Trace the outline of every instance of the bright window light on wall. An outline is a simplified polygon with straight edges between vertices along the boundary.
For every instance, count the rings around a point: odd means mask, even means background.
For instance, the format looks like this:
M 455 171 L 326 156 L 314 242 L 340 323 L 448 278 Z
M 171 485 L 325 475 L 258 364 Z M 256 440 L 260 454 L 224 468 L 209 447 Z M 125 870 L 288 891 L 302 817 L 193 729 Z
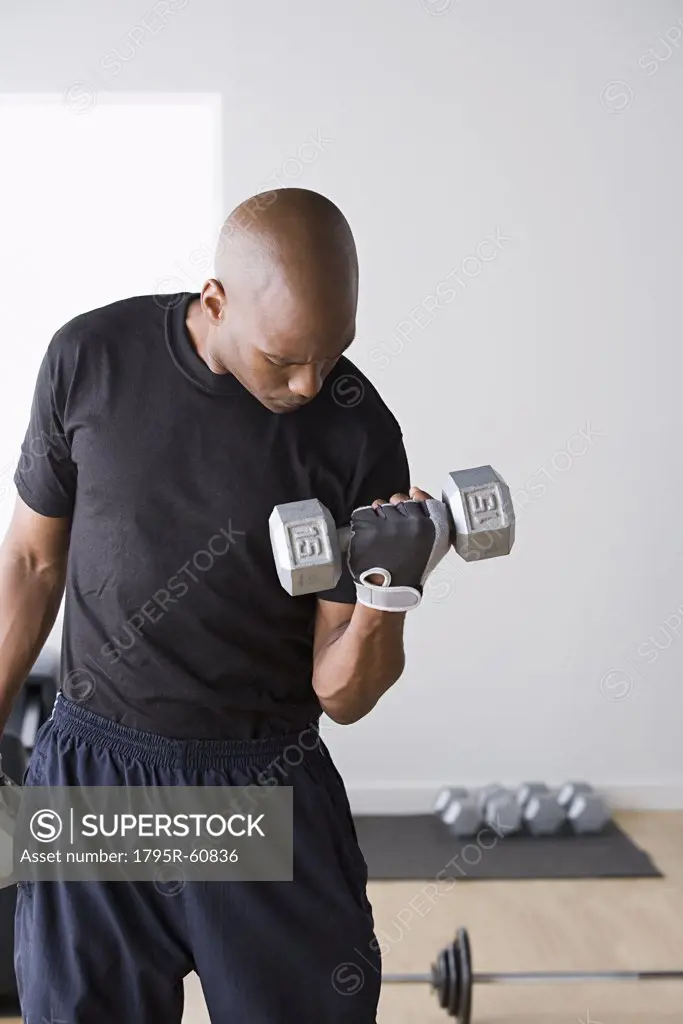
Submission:
M 134 295 L 198 289 L 212 270 L 212 253 L 222 218 L 220 98 L 215 95 L 125 94 L 104 99 L 80 113 L 64 104 L 62 96 L 0 96 L 0 132 L 6 158 L 0 165 L 0 285 L 3 303 L 3 329 L 0 335 L 0 537 L 6 533 L 16 494 L 12 478 L 27 423 L 37 370 L 51 337 L 61 325 L 79 313 Z

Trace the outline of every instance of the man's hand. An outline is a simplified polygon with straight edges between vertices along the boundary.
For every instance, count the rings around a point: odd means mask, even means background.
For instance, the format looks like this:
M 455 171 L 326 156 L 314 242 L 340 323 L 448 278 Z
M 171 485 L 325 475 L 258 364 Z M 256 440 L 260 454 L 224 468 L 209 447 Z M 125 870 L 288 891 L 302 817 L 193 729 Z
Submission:
M 409 496 L 401 493 L 394 493 L 387 503 L 384 499 L 376 499 L 372 504 L 373 509 L 380 505 L 390 503 L 395 505 L 409 500 L 422 501 L 433 500 L 431 495 L 417 487 L 411 486 Z
M 388 502 L 382 498 L 375 499 L 372 504 L 372 508 L 377 508 L 382 505 L 388 503 L 396 505 L 409 500 L 421 501 L 425 501 L 432 498 L 432 495 L 414 486 L 410 488 L 409 496 L 399 492 L 391 496 Z M 382 586 L 383 578 L 380 574 L 375 574 L 367 578 L 369 582 Z
M 351 537 L 348 553 L 349 570 L 356 584 L 359 603 L 387 612 L 405 612 L 417 607 L 421 601 L 424 583 L 429 575 L 447 553 L 450 545 L 450 520 L 446 506 L 418 487 L 411 487 L 409 495 L 397 492 L 387 501 L 377 498 L 368 506 L 354 510 L 351 519 Z

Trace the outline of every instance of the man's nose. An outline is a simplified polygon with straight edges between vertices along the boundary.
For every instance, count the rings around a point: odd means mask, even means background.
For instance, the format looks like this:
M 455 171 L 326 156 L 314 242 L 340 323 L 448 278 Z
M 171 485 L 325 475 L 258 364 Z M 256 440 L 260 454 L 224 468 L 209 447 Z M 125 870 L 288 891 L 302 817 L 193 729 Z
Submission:
M 298 368 L 295 374 L 290 377 L 289 384 L 289 390 L 296 395 L 309 400 L 315 397 L 320 391 L 322 384 L 322 379 L 321 368 L 316 364 L 308 364 Z

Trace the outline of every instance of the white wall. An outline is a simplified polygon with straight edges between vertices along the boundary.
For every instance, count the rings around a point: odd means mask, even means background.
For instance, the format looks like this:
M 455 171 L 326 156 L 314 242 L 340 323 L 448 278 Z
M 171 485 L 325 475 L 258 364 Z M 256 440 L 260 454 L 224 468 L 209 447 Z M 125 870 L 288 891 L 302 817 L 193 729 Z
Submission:
M 103 97 L 86 117 L 74 117 L 58 95 L 5 95 L 0 95 L 0 136 L 13 158 L 0 162 L 0 218 L 4 240 L 0 250 L 0 280 L 4 299 L 3 334 L 0 343 L 0 537 L 9 525 L 16 492 L 11 482 L 25 433 L 38 368 L 49 340 L 58 327 L 76 315 L 128 295 L 179 290 L 193 285 L 176 283 L 176 277 L 200 231 L 213 242 L 223 205 L 215 182 L 221 134 L 219 97 L 211 95 Z M 178 151 L 172 133 L 202 130 L 209 156 L 206 164 L 197 163 L 187 151 Z M 46 438 L 30 438 L 27 459 L 42 458 L 45 452 Z M 196 286 L 202 279 L 197 266 L 191 264 Z
M 124 0 L 107 7 L 74 0 L 53 6 L 45 0 L 11 8 L 11 27 L 0 39 L 0 91 L 63 91 L 74 116 L 91 116 L 100 97 L 124 91 L 220 91 L 224 102 L 224 211 L 266 184 L 300 185 L 323 190 L 345 210 L 357 234 L 363 269 L 362 309 L 354 358 L 369 372 L 402 421 L 417 483 L 437 491 L 444 469 L 492 461 L 517 495 L 518 543 L 509 561 L 469 566 L 450 557 L 409 626 L 406 676 L 371 717 L 356 727 L 326 733 L 358 805 L 420 806 L 439 783 L 587 776 L 626 802 L 683 806 L 682 744 L 683 588 L 678 445 L 683 419 L 679 401 L 682 198 L 683 7 L 667 0 L 548 2 L 544 0 L 262 0 L 255 4 L 208 0 L 178 0 L 163 22 L 146 4 Z M 427 320 L 416 308 L 454 271 L 458 296 Z M 504 236 L 494 260 L 462 262 L 496 231 Z M 177 141 L 205 160 L 202 134 Z M 405 340 L 395 330 L 412 313 L 419 323 Z

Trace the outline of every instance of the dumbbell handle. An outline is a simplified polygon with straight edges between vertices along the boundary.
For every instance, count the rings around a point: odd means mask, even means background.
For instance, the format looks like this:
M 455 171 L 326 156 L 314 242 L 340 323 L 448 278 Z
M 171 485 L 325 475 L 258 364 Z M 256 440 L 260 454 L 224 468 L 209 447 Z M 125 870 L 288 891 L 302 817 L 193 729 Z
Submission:
M 349 548 L 351 537 L 351 526 L 345 526 L 338 528 L 337 532 L 339 545 L 342 552 L 346 553 Z

